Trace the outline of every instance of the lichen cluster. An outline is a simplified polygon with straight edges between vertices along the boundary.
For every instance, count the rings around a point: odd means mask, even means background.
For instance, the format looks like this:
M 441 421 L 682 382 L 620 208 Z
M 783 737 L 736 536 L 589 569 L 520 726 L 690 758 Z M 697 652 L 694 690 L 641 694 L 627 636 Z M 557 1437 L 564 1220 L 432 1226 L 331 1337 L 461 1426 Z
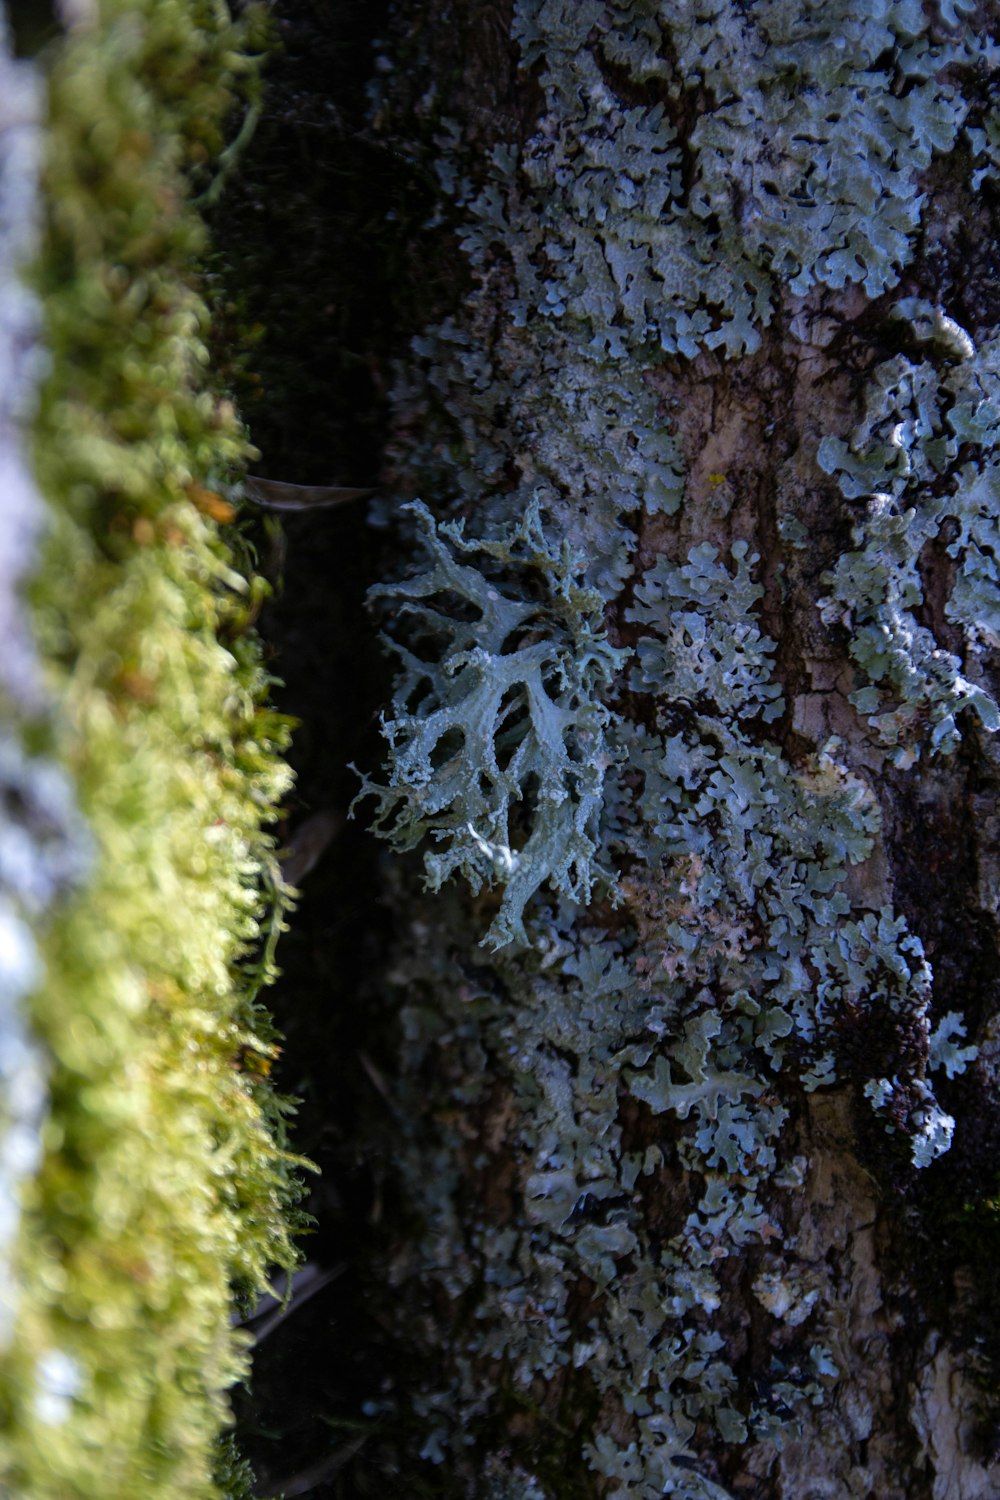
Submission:
M 1000 710 L 984 674 L 982 658 L 1000 643 L 1000 575 L 997 564 L 1000 419 L 1000 345 L 993 339 L 976 349 L 969 335 L 937 307 L 913 297 L 895 303 L 893 317 L 912 350 L 877 365 L 866 388 L 864 418 L 847 441 L 829 435 L 816 455 L 823 470 L 838 475 L 841 491 L 857 506 L 854 544 L 833 568 L 823 609 L 826 619 L 844 624 L 851 633 L 850 653 L 868 682 L 852 694 L 852 701 L 901 765 L 911 765 L 923 750 L 953 753 L 962 738 L 958 715 L 968 709 L 988 731 L 1000 728 Z M 938 631 L 949 626 L 962 642 L 961 655 L 943 646 L 922 615 L 926 600 L 923 572 L 931 553 L 950 576 Z
M 31 262 L 48 362 L 33 432 L 35 476 L 50 512 L 31 587 L 30 609 L 45 695 L 21 715 L 20 745 L 2 750 L 4 799 L 16 816 L 0 838 L 0 881 L 16 880 L 39 960 L 19 985 L 35 1048 L 44 1055 L 49 1099 L 35 1173 L 21 1188 L 21 1228 L 13 1259 L 18 1296 L 11 1342 L 0 1358 L 0 1489 L 37 1500 L 219 1497 L 213 1471 L 227 1388 L 245 1369 L 246 1343 L 229 1327 L 235 1292 L 251 1298 L 276 1264 L 291 1265 L 297 1166 L 283 1146 L 285 1104 L 267 1080 L 275 1039 L 256 995 L 272 964 L 263 928 L 281 920 L 271 823 L 289 778 L 281 755 L 289 725 L 269 709 L 260 645 L 246 628 L 254 593 L 219 525 L 234 513 L 225 496 L 248 451 L 233 412 L 206 379 L 206 310 L 192 283 L 204 233 L 188 199 L 209 177 L 246 59 L 247 31 L 210 0 L 103 0 L 48 55 L 41 240 Z
M 595 345 L 613 356 L 652 349 L 692 356 L 707 346 L 735 354 L 756 350 L 782 287 L 802 297 L 817 283 L 836 289 L 858 282 L 872 298 L 897 284 L 922 212 L 919 173 L 954 143 L 967 110 L 957 86 L 940 78 L 945 64 L 972 59 L 988 45 L 960 28 L 957 37 L 932 22 L 917 0 L 869 6 L 863 16 L 847 3 L 678 4 L 527 1 L 516 8 L 514 31 L 525 67 L 535 67 L 546 94 L 547 121 L 517 162 L 521 190 L 515 197 L 489 188 L 468 239 L 474 253 L 502 234 L 508 248 L 516 236 L 514 318 L 590 323 Z M 656 103 L 631 102 L 652 93 Z
M 391 780 L 386 788 L 366 780 L 363 795 L 373 794 L 380 803 L 373 827 L 404 851 L 430 837 L 435 847 L 425 858 L 429 887 L 437 889 L 456 872 L 464 873 L 474 891 L 495 878 L 504 884 L 503 905 L 487 936 L 496 945 L 527 940 L 522 919 L 527 902 L 545 884 L 586 905 L 591 895 L 605 775 L 613 760 L 606 735 L 612 716 L 601 700 L 624 655 L 607 644 L 600 593 L 581 584 L 586 564 L 570 545 L 547 537 L 535 502 L 515 528 L 495 538 L 469 542 L 455 525 L 437 530 L 425 506 L 414 507 L 431 555 L 429 569 L 409 581 L 373 591 L 394 601 L 420 651 L 395 645 L 405 668 L 396 688 L 397 715 L 382 726 L 392 751 Z M 520 596 L 459 558 L 472 554 L 528 578 Z M 524 839 L 517 838 L 515 819 L 528 829 Z
M 403 668 L 384 727 L 389 750 L 377 824 L 402 848 L 427 838 L 431 889 L 453 873 L 499 890 L 491 958 L 475 950 L 494 905 L 447 888 L 422 901 L 400 875 L 403 928 L 393 971 L 404 1037 L 396 1151 L 424 1232 L 392 1268 L 422 1314 L 430 1287 L 449 1301 L 447 1379 L 428 1375 L 416 1396 L 428 1457 L 451 1464 L 512 1405 L 539 1418 L 546 1438 L 524 1452 L 523 1493 L 556 1493 L 561 1480 L 541 1450 L 555 1441 L 566 1463 L 583 1455 L 616 1497 L 720 1497 L 724 1445 L 784 1441 L 802 1401 L 823 1402 L 839 1371 L 825 1340 L 814 1267 L 799 1257 L 782 1196 L 805 1178 L 784 1127 L 804 1095 L 836 1083 L 841 1037 L 870 1013 L 898 1038 L 890 1059 L 872 1056 L 867 1102 L 923 1168 L 949 1147 L 954 1122 L 935 1100 L 930 1072 L 960 1073 L 973 1054 L 952 1011 L 931 1031 L 931 976 L 919 939 L 890 905 L 851 905 L 847 871 L 869 859 L 881 829 L 876 795 L 836 739 L 792 752 L 782 747 L 783 698 L 749 543 L 737 536 L 726 555 L 706 536 L 636 567 L 637 537 L 656 517 L 684 514 L 684 465 L 654 394 L 656 372 L 716 348 L 735 358 L 757 350 L 777 306 L 856 283 L 872 298 L 894 288 L 912 254 L 922 209 L 920 172 L 955 144 L 966 110 L 954 76 L 991 49 L 949 5 L 933 21 L 922 6 L 684 5 L 519 0 L 513 34 L 545 100 L 533 135 L 495 148 L 484 186 L 452 120 L 438 124 L 439 178 L 458 206 L 474 283 L 461 312 L 420 337 L 397 386 L 397 473 L 461 524 L 421 522 L 433 561 L 412 579 L 377 591 Z M 912 609 L 920 549 L 950 515 L 959 573 L 948 612 L 978 644 L 991 632 L 991 498 L 981 462 L 948 488 L 920 491 L 921 532 L 895 504 L 883 529 L 872 505 L 830 589 L 855 635 L 854 659 L 932 722 L 932 743 L 946 750 L 954 713 L 968 702 L 989 726 L 996 712 L 949 659 L 938 670 L 923 651 L 916 688 L 863 643 L 897 605 Z M 935 393 L 931 415 L 915 394 L 914 363 L 892 362 L 859 436 L 821 448 L 822 466 L 901 499 L 910 484 L 985 443 L 992 365 L 959 342 L 916 382 Z M 525 515 L 541 537 L 568 533 L 584 554 L 578 577 L 615 611 L 623 645 L 587 678 L 564 667 L 570 644 L 554 552 L 547 582 L 508 565 Z M 587 881 L 567 879 L 565 831 L 582 805 L 578 727 L 586 692 L 603 740 L 586 823 L 587 856 L 619 878 L 584 910 Z M 535 659 L 550 663 L 549 695 L 570 690 L 573 715 L 557 748 L 562 824 L 543 809 L 550 764 L 525 710 Z M 898 310 L 919 343 L 929 311 L 908 300 Z M 753 1319 L 733 1291 L 740 1266 L 752 1268 Z M 517 889 L 519 852 L 528 848 L 541 878 Z M 894 721 L 901 743 L 914 744 L 915 711 Z M 587 603 L 588 641 L 599 637 L 601 612 Z M 499 627 L 490 608 L 533 628 Z

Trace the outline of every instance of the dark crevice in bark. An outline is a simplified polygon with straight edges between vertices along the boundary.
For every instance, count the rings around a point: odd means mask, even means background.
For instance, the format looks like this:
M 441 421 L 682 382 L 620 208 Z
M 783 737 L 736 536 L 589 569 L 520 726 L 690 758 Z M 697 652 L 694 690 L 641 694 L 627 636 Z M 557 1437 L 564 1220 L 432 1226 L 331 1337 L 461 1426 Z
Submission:
M 304 0 L 280 0 L 273 12 L 280 48 L 266 68 L 264 118 L 214 217 L 216 321 L 220 336 L 238 351 L 230 379 L 260 456 L 260 473 L 295 483 L 376 485 L 382 460 L 388 364 L 427 315 L 411 257 L 432 197 L 421 165 L 404 159 L 369 128 L 366 86 L 373 73 L 373 39 L 387 22 L 388 4 L 351 0 L 331 6 Z M 301 1099 L 292 1144 L 322 1169 L 307 1205 L 316 1225 L 302 1245 L 307 1259 L 341 1274 L 266 1337 L 256 1353 L 251 1387 L 236 1398 L 239 1439 L 257 1474 L 260 1495 L 307 1490 L 313 1497 L 383 1495 L 384 1477 L 370 1475 L 365 1399 L 378 1399 L 392 1367 L 371 1293 L 372 1267 L 395 1215 L 389 1182 L 391 1162 L 359 1145 L 364 1120 L 369 1141 L 382 1138 L 387 1102 L 379 1092 L 381 1035 L 368 1002 L 385 946 L 388 915 L 380 900 L 379 852 L 357 823 L 348 823 L 310 874 L 279 951 L 282 978 L 269 999 L 286 1043 L 277 1071 L 281 1089 Z M 328 808 L 344 814 L 359 785 L 348 764 L 377 762 L 377 710 L 388 676 L 363 599 L 379 568 L 379 539 L 367 525 L 364 503 L 282 519 L 283 538 L 276 546 L 270 522 L 261 530 L 261 553 L 271 557 L 278 590 L 260 619 L 277 679 L 277 705 L 300 720 L 291 755 L 298 779 L 280 833 L 287 842 L 307 816 Z
M 981 1407 L 977 1413 L 977 1458 L 987 1464 L 995 1461 L 995 1391 L 1000 1359 L 1000 1296 L 994 1272 L 999 1233 L 995 1203 L 1000 1187 L 1000 1110 L 991 1040 L 1000 1001 L 1000 958 L 996 913 L 983 908 L 980 878 L 996 855 L 982 822 L 983 808 L 995 806 L 998 786 L 995 761 L 966 713 L 962 750 L 932 767 L 884 773 L 882 798 L 895 901 L 923 942 L 934 973 L 934 1018 L 954 1009 L 964 1016 L 970 1037 L 984 1043 L 983 1056 L 954 1084 L 939 1074 L 935 1092 L 958 1119 L 951 1151 L 923 1172 L 887 1167 L 891 1153 L 870 1138 L 861 1141 L 862 1159 L 900 1195 L 891 1222 L 886 1271 L 908 1289 L 904 1315 L 946 1329 L 949 1342 L 967 1358 L 982 1387 Z M 1000 316 L 1000 264 L 996 254 L 1000 194 L 989 180 L 975 195 L 969 191 L 969 164 L 961 171 L 954 156 L 937 160 L 926 175 L 927 206 L 917 252 L 905 275 L 904 291 L 926 298 L 970 332 L 976 342 L 993 334 Z M 917 616 L 944 648 L 964 658 L 963 639 L 944 611 L 955 564 L 943 551 L 951 537 L 947 520 L 939 538 L 927 546 L 919 561 L 925 601 Z M 966 80 L 970 126 L 979 123 L 984 102 Z M 903 350 L 914 361 L 932 357 L 924 346 Z M 915 1381 L 920 1373 L 912 1362 L 906 1378 Z
M 974 791 L 977 780 L 975 753 L 964 750 L 935 780 L 920 787 L 905 775 L 888 778 L 896 901 L 922 939 L 934 974 L 935 1016 L 957 1009 L 964 1017 L 973 1039 L 996 1014 L 1000 989 L 1000 958 L 995 921 L 980 909 L 977 900 L 979 842 Z M 992 1081 L 977 1063 L 968 1078 L 952 1084 L 942 1078 L 936 1087 L 943 1105 L 956 1111 L 957 1125 L 950 1153 L 921 1174 L 905 1173 L 895 1186 L 903 1195 L 893 1256 L 899 1276 L 908 1276 L 925 1311 L 934 1312 L 966 1353 L 976 1344 L 984 1367 L 997 1364 L 1000 1346 L 996 1332 L 1000 1307 L 992 1276 L 975 1275 L 977 1294 L 954 1315 L 958 1290 L 972 1268 L 982 1269 L 995 1258 L 997 1228 L 989 1205 L 1000 1189 L 1000 1101 Z M 914 1255 L 915 1234 L 922 1253 Z
M 411 336 L 458 303 L 469 280 L 433 167 L 440 122 L 456 115 L 468 121 L 469 171 L 481 174 L 496 139 L 527 138 L 538 112 L 538 90 L 530 81 L 515 87 L 516 53 L 510 42 L 511 4 L 444 3 L 399 16 L 389 2 L 279 0 L 273 11 L 282 48 L 268 65 L 264 119 L 215 217 L 217 337 L 227 355 L 234 392 L 260 451 L 259 473 L 297 483 L 393 486 L 392 444 L 385 401 L 393 360 L 406 356 Z M 478 1481 L 478 1459 L 444 1470 L 413 1462 L 427 1431 L 402 1402 L 388 1419 L 369 1413 L 399 1387 L 420 1386 L 421 1324 L 452 1325 L 462 1312 L 440 1299 L 408 1301 L 413 1335 L 399 1348 L 400 1294 L 387 1284 L 395 1257 L 417 1234 L 398 1195 L 392 1086 L 398 1022 L 385 1008 L 380 980 L 391 939 L 386 860 L 364 827 L 350 822 L 307 880 L 278 955 L 283 974 L 270 1000 L 285 1042 L 279 1085 L 300 1099 L 293 1144 L 323 1172 L 307 1205 L 317 1224 L 303 1254 L 342 1273 L 270 1335 L 255 1355 L 252 1383 L 236 1402 L 240 1443 L 257 1471 L 259 1495 L 307 1492 L 318 1500 L 379 1498 L 401 1483 L 413 1497 L 471 1493 Z M 348 763 L 370 768 L 381 761 L 377 716 L 391 677 L 363 602 L 368 586 L 385 571 L 380 535 L 367 527 L 363 504 L 288 519 L 280 547 L 262 530 L 261 549 L 277 557 L 281 584 L 260 625 L 272 650 L 278 705 L 300 720 L 291 757 L 298 777 L 283 835 L 318 809 L 345 810 L 359 784 Z M 571 1380 L 551 1413 L 520 1408 L 520 1396 L 483 1418 L 492 1430 L 517 1434 L 559 1494 L 586 1479 L 576 1434 L 586 1416 Z M 389 880 L 411 881 L 418 861 L 395 857 Z M 377 53 L 389 34 L 394 72 L 381 75 Z M 427 1098 L 440 1093 L 440 1079 L 430 1079 Z M 369 84 L 382 92 L 373 109 Z

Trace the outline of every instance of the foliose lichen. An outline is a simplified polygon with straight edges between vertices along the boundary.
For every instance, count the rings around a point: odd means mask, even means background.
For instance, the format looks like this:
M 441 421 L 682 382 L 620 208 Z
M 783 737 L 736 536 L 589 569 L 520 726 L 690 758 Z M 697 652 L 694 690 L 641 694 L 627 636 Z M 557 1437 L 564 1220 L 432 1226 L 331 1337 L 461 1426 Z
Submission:
M 988 731 L 1000 728 L 1000 708 L 982 670 L 982 655 L 1000 644 L 997 489 L 1000 478 L 1000 344 L 993 339 L 976 349 L 969 335 L 937 306 L 909 297 L 895 304 L 892 315 L 915 349 L 877 365 L 866 388 L 864 417 L 847 441 L 829 435 L 821 442 L 816 459 L 825 472 L 836 474 L 843 494 L 857 506 L 853 548 L 845 552 L 830 574 L 822 611 L 826 621 L 844 624 L 851 633 L 850 653 L 868 682 L 852 694 L 852 700 L 900 765 L 912 764 L 923 750 L 952 753 L 961 740 L 960 714 L 967 710 Z M 931 556 L 948 580 L 941 625 L 951 625 L 964 643 L 963 654 L 944 648 L 926 619 L 925 569 Z
M 803 1402 L 823 1402 L 839 1368 L 825 1342 L 817 1276 L 785 1222 L 783 1194 L 802 1187 L 808 1163 L 792 1154 L 784 1127 L 804 1095 L 835 1084 L 841 1035 L 873 1012 L 910 1039 L 896 1073 L 870 1079 L 862 1094 L 923 1168 L 949 1147 L 954 1123 L 935 1099 L 929 1072 L 959 1073 L 972 1057 L 953 1012 L 931 1031 L 931 975 L 920 941 L 890 904 L 851 905 L 848 871 L 869 859 L 881 831 L 877 799 L 836 738 L 793 754 L 781 746 L 785 705 L 749 541 L 738 537 L 724 550 L 706 536 L 637 563 L 637 533 L 657 514 L 685 519 L 683 461 L 655 397 L 656 372 L 715 349 L 735 358 L 758 349 L 777 304 L 857 283 L 870 298 L 896 286 L 922 219 L 921 171 L 955 144 L 966 108 L 947 68 L 991 53 L 949 4 L 934 21 L 920 4 L 753 6 L 518 0 L 513 34 L 544 98 L 536 130 L 522 146 L 499 144 L 482 186 L 454 121 L 439 123 L 439 179 L 465 217 L 461 238 L 475 277 L 461 313 L 421 336 L 396 386 L 398 483 L 468 523 L 473 535 L 418 512 L 432 567 L 378 595 L 403 606 L 393 634 L 404 667 L 386 723 L 391 771 L 378 796 L 380 830 L 408 849 L 429 835 L 431 885 L 460 870 L 477 884 L 515 857 L 509 809 L 521 796 L 527 849 L 540 815 L 519 779 L 532 726 L 522 709 L 505 747 L 519 776 L 505 784 L 503 686 L 514 680 L 524 704 L 534 659 L 560 663 L 576 650 L 561 596 L 511 583 L 512 539 L 536 528 L 581 540 L 589 641 L 601 638 L 601 600 L 637 640 L 630 664 L 605 649 L 587 679 L 561 668 L 553 680 L 602 732 L 601 782 L 588 782 L 586 859 L 617 873 L 621 906 L 583 905 L 580 875 L 532 888 L 490 936 L 518 942 L 473 958 L 483 916 L 446 886 L 429 902 L 396 876 L 404 925 L 391 976 L 404 1037 L 394 1149 L 424 1232 L 392 1266 L 434 1345 L 428 1286 L 453 1308 L 444 1380 L 438 1352 L 414 1399 L 431 1461 L 457 1461 L 508 1399 L 582 1427 L 584 1457 L 614 1497 L 724 1496 L 717 1454 L 758 1442 L 781 1446 Z M 952 617 L 979 640 L 987 629 L 988 516 L 970 474 L 955 557 L 967 582 L 953 592 Z M 864 568 L 896 566 L 875 547 L 836 572 L 837 603 L 866 626 L 882 598 Z M 731 1292 L 736 1264 L 752 1266 L 752 1294 L 768 1325 L 762 1348 Z M 945 403 L 974 442 L 983 363 Z M 821 461 L 849 475 L 868 461 L 868 437 L 823 447 Z M 923 541 L 907 536 L 898 570 L 912 583 Z M 940 380 L 953 381 L 968 353 L 955 333 Z M 571 740 L 555 760 L 581 806 Z M 524 1484 L 549 1490 L 536 1453 Z M 920 306 L 902 309 L 920 338 Z
M 684 569 L 660 560 L 633 611 L 667 641 L 676 627 L 674 592 L 711 580 L 687 606 L 686 633 L 698 642 L 727 634 L 757 643 L 759 658 L 726 679 L 713 652 L 673 663 L 665 650 L 657 661 L 653 686 L 659 714 L 690 716 L 675 732 L 626 727 L 630 758 L 610 776 L 603 856 L 627 864 L 622 890 L 627 920 L 613 934 L 560 904 L 535 903 L 527 929 L 531 947 L 502 950 L 487 968 L 462 956 L 475 924 L 450 898 L 437 924 L 425 910 L 413 920 L 392 977 L 403 993 L 402 1170 L 427 1228 L 400 1274 L 440 1286 L 450 1300 L 476 1308 L 468 1334 L 454 1335 L 454 1384 L 420 1390 L 415 1405 L 428 1424 L 424 1454 L 440 1460 L 491 1414 L 497 1393 L 490 1369 L 526 1399 L 537 1385 L 587 1377 L 602 1400 L 623 1402 L 636 1434 L 625 1446 L 600 1429 L 583 1446 L 588 1461 L 623 1497 L 671 1494 L 704 1500 L 725 1493 L 700 1462 L 709 1431 L 724 1444 L 781 1440 L 798 1402 L 819 1401 L 838 1370 L 817 1326 L 814 1274 L 783 1225 L 782 1190 L 800 1186 L 805 1163 L 782 1163 L 780 1146 L 792 1078 L 811 1090 L 834 1083 L 836 1035 L 845 1016 L 876 1002 L 928 1036 L 930 977 L 919 943 L 893 913 L 853 913 L 842 888 L 847 864 L 866 858 L 879 823 L 870 791 L 838 761 L 834 743 L 799 767 L 741 727 L 777 699 L 761 690 L 768 645 L 755 629 L 756 591 L 698 549 Z M 750 1388 L 738 1368 L 747 1351 L 712 1328 L 725 1299 L 726 1261 L 749 1257 L 760 1267 L 754 1295 L 773 1320 L 774 1364 L 765 1387 Z M 924 1077 L 904 1080 L 890 1123 L 910 1136 L 916 1166 L 948 1148 L 951 1127 Z M 504 1135 L 480 1138 L 472 1166 L 477 1181 L 505 1180 L 501 1198 L 470 1196 L 458 1165 L 468 1150 L 469 1125 L 488 1105 L 509 1123 Z M 932 1062 L 960 1070 L 970 1055 L 951 1042 L 961 1023 L 952 1015 L 935 1035 Z M 417 1103 L 438 1090 L 459 1107 L 428 1123 Z M 629 1098 L 649 1112 L 639 1140 Z
M 426 507 L 414 506 L 431 566 L 410 580 L 373 590 L 373 597 L 390 600 L 407 623 L 410 646 L 394 645 L 404 667 L 396 686 L 394 716 L 382 724 L 390 749 L 388 785 L 381 787 L 366 778 L 362 794 L 376 796 L 379 804 L 373 827 L 403 851 L 431 838 L 436 848 L 424 857 L 429 887 L 434 890 L 459 870 L 476 892 L 485 881 L 503 884 L 503 904 L 486 937 L 494 945 L 527 940 L 522 920 L 526 903 L 545 884 L 586 905 L 597 873 L 594 861 L 605 777 L 613 758 L 606 735 L 613 716 L 600 700 L 625 655 L 608 644 L 601 595 L 583 584 L 584 562 L 569 543 L 547 537 L 537 502 L 531 504 L 520 523 L 494 538 L 467 539 L 460 526 L 436 527 Z M 485 571 L 462 560 L 478 554 Z M 511 589 L 503 579 L 505 572 L 522 586 Z
M 920 171 L 954 143 L 966 111 L 960 91 L 940 76 L 946 65 L 989 52 L 989 43 L 959 24 L 953 13 L 941 19 L 959 31 L 956 39 L 931 41 L 931 22 L 918 0 L 883 1 L 860 16 L 848 3 L 792 5 L 776 0 L 748 8 L 735 4 L 604 4 L 602 0 L 527 0 L 516 7 L 514 31 L 526 67 L 535 68 L 546 95 L 546 127 L 532 139 L 517 165 L 524 192 L 486 190 L 468 238 L 474 264 L 499 234 L 512 255 L 518 281 L 512 316 L 588 326 L 594 345 L 614 358 L 658 349 L 692 356 L 705 347 L 752 353 L 783 286 L 802 297 L 817 283 L 836 289 L 859 282 L 871 298 L 896 285 L 921 217 Z M 500 172 L 514 169 L 510 152 L 496 161 Z M 629 95 L 654 94 L 657 103 L 633 103 Z

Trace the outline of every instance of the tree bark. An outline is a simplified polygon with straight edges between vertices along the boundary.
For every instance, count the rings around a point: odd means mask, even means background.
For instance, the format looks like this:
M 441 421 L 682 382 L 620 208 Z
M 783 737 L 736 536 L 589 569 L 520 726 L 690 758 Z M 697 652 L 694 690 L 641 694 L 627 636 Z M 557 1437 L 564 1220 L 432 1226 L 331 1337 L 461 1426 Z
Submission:
M 369 770 L 360 807 L 396 849 L 383 874 L 394 934 L 372 1026 L 393 1038 L 368 1066 L 382 1109 L 365 1149 L 394 1163 L 379 1315 L 397 1352 L 377 1397 L 366 1462 L 423 1493 L 558 1500 L 562 1495 L 967 1500 L 996 1492 L 996 1148 L 998 1131 L 996 561 L 1000 404 L 994 143 L 995 6 L 898 4 L 860 19 L 848 5 L 420 1 L 395 6 L 376 73 L 369 139 L 437 177 L 439 202 L 407 269 L 438 304 L 396 376 L 378 522 L 396 539 L 397 563 L 373 598 L 401 669 L 383 717 L 384 766 Z

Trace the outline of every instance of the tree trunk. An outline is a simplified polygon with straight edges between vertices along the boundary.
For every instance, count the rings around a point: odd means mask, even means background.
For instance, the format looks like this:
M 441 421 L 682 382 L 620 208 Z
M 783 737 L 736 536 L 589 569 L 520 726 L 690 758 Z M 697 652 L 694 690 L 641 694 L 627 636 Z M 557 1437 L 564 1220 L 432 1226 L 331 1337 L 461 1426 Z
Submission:
M 992 5 L 834 4 L 417 0 L 396 6 L 376 71 L 368 143 L 437 176 L 438 203 L 399 278 L 424 285 L 437 308 L 396 375 L 378 521 L 403 551 L 373 599 L 400 668 L 383 720 L 384 765 L 365 778 L 359 810 L 396 849 L 383 874 L 393 926 L 389 963 L 369 999 L 382 1052 L 363 1058 L 382 1110 L 363 1147 L 394 1162 L 378 1315 L 396 1352 L 368 1413 L 376 1418 L 357 1493 L 404 1481 L 416 1493 L 541 1500 L 571 1495 L 965 1500 L 997 1493 L 994 1416 L 1000 1337 L 995 1286 L 997 1095 L 997 556 L 1000 294 L 994 263 L 998 124 L 989 104 L 998 14 Z

